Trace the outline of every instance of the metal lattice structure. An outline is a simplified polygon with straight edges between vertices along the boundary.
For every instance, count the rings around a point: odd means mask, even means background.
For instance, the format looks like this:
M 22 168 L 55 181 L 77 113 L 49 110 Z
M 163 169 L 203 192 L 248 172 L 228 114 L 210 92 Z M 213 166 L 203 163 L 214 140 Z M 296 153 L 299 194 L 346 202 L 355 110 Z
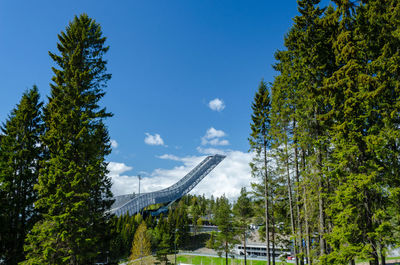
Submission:
M 115 197 L 115 201 L 110 212 L 120 216 L 127 213 L 130 215 L 136 214 L 146 207 L 154 204 L 171 202 L 180 198 L 189 192 L 208 174 L 226 157 L 218 154 L 216 155 L 207 157 L 184 177 L 170 187 L 158 191 L 141 194 L 137 196 L 133 195 L 124 195 Z

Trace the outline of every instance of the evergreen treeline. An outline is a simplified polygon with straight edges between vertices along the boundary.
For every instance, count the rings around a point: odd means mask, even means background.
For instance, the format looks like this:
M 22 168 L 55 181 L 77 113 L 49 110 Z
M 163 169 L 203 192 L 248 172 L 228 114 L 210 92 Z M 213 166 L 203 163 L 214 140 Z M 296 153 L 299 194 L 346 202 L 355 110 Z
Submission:
M 105 158 L 110 152 L 108 131 L 103 120 L 112 115 L 100 107 L 99 102 L 105 93 L 104 89 L 111 75 L 107 73 L 106 62 L 103 58 L 109 47 L 105 45 L 106 38 L 102 36 L 101 26 L 84 14 L 76 17 L 58 37 L 59 41 L 57 45 L 58 53 L 48 53 L 57 66 L 52 68 L 54 74 L 51 85 L 51 94 L 48 98 L 48 103 L 43 107 L 36 86 L 24 93 L 20 102 L 3 125 L 0 140 L 0 263 L 12 264 L 88 264 L 105 260 L 110 238 L 109 220 L 110 216 L 106 214 L 112 203 L 111 183 L 109 178 Z
M 400 66 L 400 6 L 398 0 L 378 0 L 363 1 L 333 0 L 334 5 L 321 8 L 318 0 L 298 0 L 299 15 L 294 18 L 294 24 L 285 37 L 285 49 L 275 53 L 277 74 L 270 86 L 262 81 L 254 99 L 250 143 L 256 157 L 251 165 L 253 174 L 258 180 L 254 185 L 254 190 L 259 200 L 260 212 L 265 211 L 267 242 L 275 242 L 275 235 L 287 232 L 291 236 L 297 258 L 295 264 L 354 264 L 356 258 L 368 259 L 371 264 L 377 265 L 379 258 L 384 265 L 388 247 L 399 244 L 400 216 L 399 134 Z
M 209 218 L 217 207 L 214 198 L 207 199 L 203 196 L 187 195 L 183 196 L 181 200 L 172 204 L 167 214 L 162 214 L 156 217 L 152 217 L 148 211 L 144 217 L 139 214 L 133 216 L 125 215 L 111 218 L 111 232 L 112 236 L 111 245 L 112 252 L 109 257 L 112 261 L 118 261 L 119 259 L 128 257 L 132 253 L 138 251 L 132 247 L 135 245 L 139 246 L 140 244 L 134 240 L 134 236 L 141 223 L 144 222 L 146 227 L 145 229 L 151 244 L 151 253 L 155 254 L 159 260 L 164 262 L 167 254 L 174 253 L 176 244 L 177 249 L 188 249 L 193 243 L 189 241 L 196 237 L 197 227 L 202 224 L 210 221 L 202 220 L 202 218 Z M 190 225 L 193 229 L 193 236 L 190 235 Z M 131 255 L 131 257 L 137 257 L 137 255 Z
M 0 253 L 0 259 L 6 264 L 15 264 L 24 259 L 24 253 L 23 248 L 26 235 L 32 228 L 39 219 L 39 213 L 34 209 L 34 204 L 38 197 L 37 191 L 33 189 L 33 185 L 37 184 L 39 171 L 41 167 L 39 162 L 43 159 L 45 150 L 41 144 L 40 138 L 43 132 L 43 124 L 41 116 L 41 104 L 36 86 L 24 93 L 20 102 L 12 111 L 7 120 L 1 127 L 2 133 L 0 140 Z
M 109 257 L 111 261 L 116 261 L 130 256 L 131 259 L 136 259 L 141 257 L 141 250 L 146 249 L 151 249 L 145 252 L 156 256 L 159 262 L 167 264 L 167 255 L 175 253 L 175 249 L 192 250 L 204 244 L 208 247 L 217 251 L 220 256 L 224 255 L 228 261 L 228 256 L 232 251 L 234 244 L 244 241 L 249 231 L 249 226 L 254 217 L 252 201 L 245 189 L 242 190 L 241 194 L 236 203 L 232 205 L 225 196 L 214 199 L 213 196 L 209 199 L 202 196 L 190 195 L 186 195 L 179 201 L 172 204 L 167 214 L 162 214 L 153 218 L 147 211 L 145 218 L 140 214 L 133 216 L 126 215 L 111 218 L 112 237 L 111 244 L 112 252 Z M 218 226 L 219 232 L 205 233 L 199 233 L 198 228 L 202 225 L 213 225 Z M 141 225 L 146 228 L 138 230 Z

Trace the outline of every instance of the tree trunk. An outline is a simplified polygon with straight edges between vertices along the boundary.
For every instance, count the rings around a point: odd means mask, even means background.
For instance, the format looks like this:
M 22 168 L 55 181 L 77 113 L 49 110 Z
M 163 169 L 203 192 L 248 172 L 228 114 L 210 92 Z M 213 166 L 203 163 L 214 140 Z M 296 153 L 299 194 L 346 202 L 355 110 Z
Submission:
M 371 231 L 373 226 L 372 221 L 370 202 L 371 203 L 370 197 L 371 197 L 368 191 L 369 190 L 364 189 L 364 217 L 367 225 L 365 229 L 368 230 L 363 232 L 364 234 L 367 238 L 369 243 L 372 248 L 372 250 L 371 254 L 373 259 L 368 262 L 372 265 L 379 265 L 379 260 L 376 242 L 375 239 L 370 236 L 369 236 L 367 231 Z
M 292 234 L 294 237 L 294 253 L 296 264 L 297 265 L 298 265 L 297 253 L 296 246 L 296 235 L 294 218 L 293 205 L 292 194 L 292 190 L 290 177 L 289 166 L 289 157 L 288 152 L 287 139 L 285 142 L 286 163 L 287 178 L 288 192 L 289 203 L 290 213 L 291 226 Z
M 381 264 L 384 265 L 386 264 L 386 260 L 385 256 L 381 251 L 381 256 L 380 254 L 381 260 Z
M 228 242 L 225 242 L 225 247 L 226 261 L 226 265 L 228 265 Z
M 248 264 L 247 263 L 247 255 L 246 251 L 247 253 L 246 248 L 246 229 L 244 229 L 244 265 Z
M 270 249 L 269 230 L 269 224 L 270 226 L 269 217 L 269 197 L 268 178 L 268 172 L 267 165 L 268 167 L 267 156 L 267 149 L 266 151 L 267 145 L 267 143 L 264 139 L 264 160 L 265 180 L 265 207 L 266 227 L 266 239 L 267 259 L 268 263 L 266 264 L 271 265 Z
M 310 242 L 311 242 L 309 225 L 307 201 L 306 190 L 306 186 L 304 182 L 303 187 L 303 197 L 304 217 L 305 223 L 306 243 L 306 248 L 307 264 L 312 265 L 312 261 L 310 249 Z M 305 151 L 306 150 L 302 149 L 302 172 L 306 171 L 305 170 Z
M 296 187 L 295 191 L 296 197 L 296 205 L 297 215 L 296 213 L 298 229 L 297 233 L 299 248 L 300 253 L 302 253 L 303 255 L 301 255 L 300 265 L 304 265 L 304 261 L 303 257 L 304 250 L 303 246 L 302 229 L 302 223 L 300 214 L 301 210 L 300 201 L 301 203 L 300 189 L 300 185 L 299 187 L 300 181 L 299 173 L 298 152 L 297 141 L 296 124 L 296 120 L 294 117 L 293 121 L 294 145 L 294 153 L 295 159 L 294 157 L 295 167 Z
M 306 196 L 306 188 L 304 185 L 303 189 L 304 195 L 304 203 L 305 219 L 305 223 L 306 241 L 306 250 L 307 260 L 307 264 L 312 265 L 311 248 L 310 243 L 311 245 L 311 240 L 309 222 L 308 209 L 307 205 Z
M 386 264 L 386 260 L 383 248 L 384 248 L 384 245 L 382 244 L 380 244 L 380 254 L 381 264 L 384 265 Z
M 324 190 L 323 179 L 322 173 L 321 170 L 322 162 L 321 155 L 321 151 L 319 148 L 317 156 L 317 167 L 318 185 L 319 211 L 319 226 L 320 254 L 321 256 L 326 254 L 326 245 L 324 237 L 325 229 L 325 225 L 324 204 L 324 200 L 322 195 Z
M 372 252 L 373 260 L 370 260 L 370 264 L 373 265 L 379 265 L 379 259 L 376 247 L 375 243 L 374 245 L 375 242 L 371 242 L 372 250 Z M 372 241 L 371 239 L 370 241 Z
M 272 225 L 272 261 L 273 265 L 275 265 L 275 219 L 273 213 L 272 215 L 272 219 L 271 217 Z M 273 203 L 271 200 L 272 205 L 271 206 L 273 210 Z

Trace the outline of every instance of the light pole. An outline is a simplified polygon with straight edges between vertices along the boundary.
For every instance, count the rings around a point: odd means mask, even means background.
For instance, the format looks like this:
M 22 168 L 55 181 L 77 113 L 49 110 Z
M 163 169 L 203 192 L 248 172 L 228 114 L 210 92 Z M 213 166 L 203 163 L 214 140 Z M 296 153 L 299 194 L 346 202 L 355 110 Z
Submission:
M 138 175 L 139 184 L 139 188 L 138 195 L 140 195 L 140 183 L 141 177 L 142 176 Z

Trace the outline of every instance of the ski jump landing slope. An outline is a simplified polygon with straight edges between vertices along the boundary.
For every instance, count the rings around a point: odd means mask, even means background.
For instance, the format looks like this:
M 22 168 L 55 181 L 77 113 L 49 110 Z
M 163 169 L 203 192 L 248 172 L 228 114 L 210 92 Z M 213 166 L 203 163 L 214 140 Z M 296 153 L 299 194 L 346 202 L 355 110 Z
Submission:
M 126 214 L 133 215 L 139 212 L 146 207 L 154 204 L 171 202 L 180 198 L 189 192 L 209 173 L 225 158 L 225 156 L 216 154 L 216 155 L 206 157 L 203 161 L 194 168 L 184 177 L 170 187 L 158 191 L 137 195 L 123 195 L 115 197 L 115 201 L 111 208 L 110 212 L 120 216 Z

